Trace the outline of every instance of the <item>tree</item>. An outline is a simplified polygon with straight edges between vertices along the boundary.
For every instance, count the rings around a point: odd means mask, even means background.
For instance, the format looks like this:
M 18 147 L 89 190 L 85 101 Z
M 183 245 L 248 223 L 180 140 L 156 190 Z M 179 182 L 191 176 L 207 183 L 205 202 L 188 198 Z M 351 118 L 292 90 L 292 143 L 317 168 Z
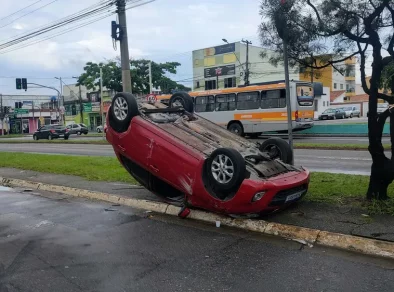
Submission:
M 264 20 L 260 26 L 260 35 L 262 44 L 276 52 L 270 58 L 270 62 L 277 65 L 282 60 L 283 48 L 283 39 L 287 40 L 290 65 L 320 69 L 331 66 L 339 70 L 336 65 L 353 56 L 359 56 L 362 87 L 369 96 L 369 112 L 368 123 L 369 151 L 373 160 L 371 168 L 370 182 L 367 192 L 367 199 L 387 199 L 387 187 L 394 179 L 394 111 L 388 110 L 380 115 L 377 114 L 377 102 L 378 98 L 394 104 L 394 96 L 379 92 L 379 88 L 388 87 L 394 89 L 393 61 L 394 55 L 394 1 L 390 0 L 262 0 L 260 10 Z M 392 145 L 391 160 L 385 156 L 381 140 L 384 125 L 388 116 L 390 116 L 390 130 Z M 371 51 L 373 60 L 370 84 L 367 84 L 365 69 L 369 51 Z M 389 56 L 383 58 L 381 50 L 386 50 Z
M 78 83 L 85 86 L 90 90 L 96 90 L 96 88 L 100 86 L 100 67 L 102 67 L 103 75 L 103 86 L 118 92 L 122 92 L 122 75 L 121 73 L 120 58 L 103 63 L 98 63 L 88 62 L 83 69 L 86 71 L 79 76 Z M 152 81 L 153 87 L 157 88 L 160 87 L 163 92 L 171 92 L 172 89 L 177 89 L 187 91 L 191 89 L 179 84 L 167 77 L 166 74 L 176 74 L 176 70 L 180 63 L 175 62 L 157 63 L 152 61 Z M 149 60 L 141 59 L 139 60 L 130 60 L 131 71 L 130 69 L 133 93 L 144 94 L 149 94 Z

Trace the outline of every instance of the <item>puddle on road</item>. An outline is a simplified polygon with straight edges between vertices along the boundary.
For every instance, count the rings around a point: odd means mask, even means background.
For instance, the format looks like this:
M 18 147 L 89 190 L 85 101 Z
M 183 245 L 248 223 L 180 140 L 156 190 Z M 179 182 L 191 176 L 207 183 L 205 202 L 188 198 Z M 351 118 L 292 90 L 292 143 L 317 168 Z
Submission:
M 13 189 L 8 187 L 0 186 L 0 191 L 9 191 L 7 192 L 12 191 L 13 191 Z

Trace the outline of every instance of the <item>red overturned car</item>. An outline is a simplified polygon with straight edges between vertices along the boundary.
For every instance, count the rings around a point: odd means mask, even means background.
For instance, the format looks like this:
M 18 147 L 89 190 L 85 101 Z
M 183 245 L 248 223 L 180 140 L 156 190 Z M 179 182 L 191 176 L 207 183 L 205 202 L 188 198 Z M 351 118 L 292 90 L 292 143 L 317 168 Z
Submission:
M 108 112 L 106 134 L 107 139 L 113 147 L 118 159 L 127 170 L 140 184 L 166 201 L 183 207 L 179 216 L 184 216 L 189 207 L 199 208 L 232 216 L 242 216 L 255 217 L 282 209 L 299 200 L 306 194 L 309 182 L 309 174 L 308 170 L 285 163 L 277 159 L 278 153 L 287 151 L 288 144 L 283 139 L 271 138 L 262 144 L 251 142 L 230 132 L 224 128 L 193 113 L 193 98 L 183 92 L 177 92 L 170 98 L 169 107 L 161 103 L 138 102 L 130 93 L 116 93 Z

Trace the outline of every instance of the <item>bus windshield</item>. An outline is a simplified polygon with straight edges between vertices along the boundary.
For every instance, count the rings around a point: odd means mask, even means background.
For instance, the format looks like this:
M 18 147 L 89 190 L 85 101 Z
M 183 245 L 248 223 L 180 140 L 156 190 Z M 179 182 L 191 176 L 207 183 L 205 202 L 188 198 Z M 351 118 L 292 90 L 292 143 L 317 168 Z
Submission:
M 313 87 L 308 85 L 297 85 L 297 100 L 299 105 L 302 106 L 312 106 L 313 104 L 314 96 Z

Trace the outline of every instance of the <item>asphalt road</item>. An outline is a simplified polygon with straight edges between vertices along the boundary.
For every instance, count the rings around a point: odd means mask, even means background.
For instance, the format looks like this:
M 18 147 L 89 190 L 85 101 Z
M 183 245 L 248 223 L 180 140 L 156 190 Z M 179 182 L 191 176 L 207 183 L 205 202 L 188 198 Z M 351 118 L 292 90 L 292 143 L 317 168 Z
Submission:
M 136 291 L 292 291 L 394 291 L 394 262 L 329 249 L 305 247 L 295 242 L 278 240 L 236 230 L 205 225 L 188 220 L 143 213 L 124 206 L 111 206 L 105 203 L 89 201 L 46 192 L 30 193 L 2 189 L 0 195 L 0 292 L 28 291 L 55 292 L 103 291 L 107 292 Z

